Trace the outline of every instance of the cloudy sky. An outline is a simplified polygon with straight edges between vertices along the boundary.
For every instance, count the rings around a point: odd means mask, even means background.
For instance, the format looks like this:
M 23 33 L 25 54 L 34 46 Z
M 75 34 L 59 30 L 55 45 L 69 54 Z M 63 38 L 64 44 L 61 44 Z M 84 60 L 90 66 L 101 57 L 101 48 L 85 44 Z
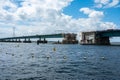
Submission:
M 81 31 L 101 30 L 108 29 L 119 29 L 120 27 L 120 0 L 0 0 L 0 37 L 14 36 L 13 35 L 13 27 L 15 27 L 15 30 L 16 36 L 30 35 L 41 34 L 45 34 L 63 32 L 73 32 L 77 33 Z

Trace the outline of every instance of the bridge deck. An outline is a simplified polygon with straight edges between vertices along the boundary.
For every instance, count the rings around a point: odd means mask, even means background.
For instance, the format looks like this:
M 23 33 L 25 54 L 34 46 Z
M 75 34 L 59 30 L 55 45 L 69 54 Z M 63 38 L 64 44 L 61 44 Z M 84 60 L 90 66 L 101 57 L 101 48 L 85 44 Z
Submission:
M 120 30 L 109 30 L 105 31 L 97 32 L 97 34 L 101 37 L 120 37 Z
M 60 38 L 64 37 L 64 34 L 62 33 L 58 34 L 54 34 L 42 35 L 38 35 L 26 36 L 13 37 L 4 38 L 0 38 L 0 40 L 15 39 L 19 39 L 32 38 Z

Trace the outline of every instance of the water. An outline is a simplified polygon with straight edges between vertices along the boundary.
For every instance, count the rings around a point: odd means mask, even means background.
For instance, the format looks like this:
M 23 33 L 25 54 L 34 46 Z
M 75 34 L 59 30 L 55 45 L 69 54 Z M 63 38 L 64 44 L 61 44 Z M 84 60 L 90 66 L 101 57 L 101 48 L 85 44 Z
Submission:
M 42 44 L 38 45 L 34 43 L 24 43 L 0 43 L 0 80 L 120 80 L 120 46 L 95 46 L 85 45 L 85 46 L 77 44 L 78 45 L 72 45 L 52 44 Z M 52 49 L 55 48 L 54 50 Z

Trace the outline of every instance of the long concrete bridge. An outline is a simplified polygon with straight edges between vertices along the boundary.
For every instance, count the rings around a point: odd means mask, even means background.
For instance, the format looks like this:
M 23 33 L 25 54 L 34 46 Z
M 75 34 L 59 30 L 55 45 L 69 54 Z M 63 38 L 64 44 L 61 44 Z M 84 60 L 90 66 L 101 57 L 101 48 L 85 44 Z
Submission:
M 109 38 L 112 37 L 120 37 L 120 30 L 114 30 L 113 29 L 109 30 L 97 31 L 83 32 L 82 33 L 82 38 L 80 43 L 83 44 L 88 44 L 93 45 L 91 44 L 96 45 L 110 45 L 110 41 Z
M 37 44 L 42 43 L 46 43 L 49 42 L 45 39 L 47 38 L 63 38 L 62 42 L 58 42 L 64 44 L 75 44 L 79 42 L 76 40 L 76 34 L 72 33 L 65 33 L 67 34 L 63 33 L 59 33 L 61 34 L 50 34 L 42 35 L 38 35 L 24 36 L 14 37 L 0 38 L 0 42 L 20 42 L 27 43 L 31 43 L 31 39 L 38 39 L 37 42 Z M 42 41 L 42 39 L 43 39 L 43 40 Z

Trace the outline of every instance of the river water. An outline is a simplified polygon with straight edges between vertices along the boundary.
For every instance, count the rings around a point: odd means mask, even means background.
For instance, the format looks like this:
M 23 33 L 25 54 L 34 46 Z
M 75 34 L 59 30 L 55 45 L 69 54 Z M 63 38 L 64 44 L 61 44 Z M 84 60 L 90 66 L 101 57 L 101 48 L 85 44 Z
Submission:
M 0 80 L 120 80 L 120 46 L 104 46 L 78 45 L 80 44 L 75 45 L 71 45 L 53 44 L 42 44 L 38 45 L 35 43 L 0 43 Z

